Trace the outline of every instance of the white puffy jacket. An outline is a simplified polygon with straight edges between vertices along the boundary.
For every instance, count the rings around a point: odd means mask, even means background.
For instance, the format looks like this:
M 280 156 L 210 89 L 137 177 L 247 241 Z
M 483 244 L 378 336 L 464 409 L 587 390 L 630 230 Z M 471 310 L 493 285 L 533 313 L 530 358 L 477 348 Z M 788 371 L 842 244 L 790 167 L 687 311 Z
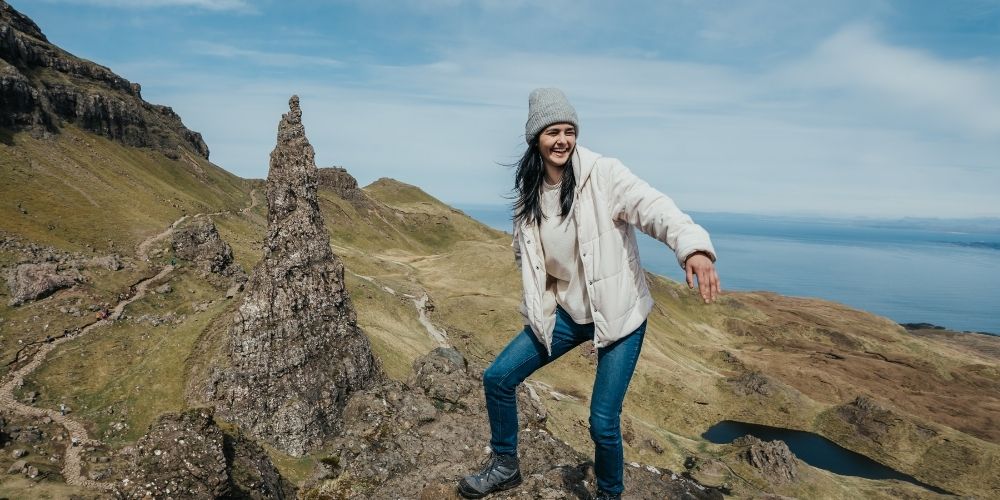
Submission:
M 715 261 L 715 252 L 707 232 L 679 209 L 671 199 L 637 177 L 617 159 L 604 157 L 577 144 L 573 156 L 573 164 L 576 186 L 572 213 L 577 227 L 578 246 L 595 326 L 594 341 L 595 347 L 604 347 L 629 334 L 641 325 L 651 311 L 653 303 L 639 259 L 634 226 L 673 249 L 682 268 L 687 257 L 695 251 L 707 251 Z M 522 316 L 551 354 L 552 333 L 555 323 L 555 310 L 543 310 L 543 303 L 555 304 L 553 300 L 543 301 L 547 274 L 537 224 L 515 224 L 512 245 L 517 263 L 522 273 L 523 289 Z

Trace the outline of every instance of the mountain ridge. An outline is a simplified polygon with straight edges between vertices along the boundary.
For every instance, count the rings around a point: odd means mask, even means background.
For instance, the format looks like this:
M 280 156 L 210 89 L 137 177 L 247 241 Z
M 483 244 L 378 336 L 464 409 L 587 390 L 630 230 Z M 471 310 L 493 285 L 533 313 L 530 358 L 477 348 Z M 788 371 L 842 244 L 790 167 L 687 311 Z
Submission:
M 191 150 L 206 160 L 209 155 L 208 148 L 200 134 L 186 128 L 179 117 L 171 108 L 146 102 L 141 96 L 141 86 L 119 76 L 106 67 L 77 57 L 51 44 L 35 23 L 4 1 L 0 0 L 0 114 L 5 127 L 30 130 L 39 135 L 58 133 L 64 122 L 74 123 L 83 128 L 133 146 L 158 148 L 176 160 L 183 154 L 178 148 Z

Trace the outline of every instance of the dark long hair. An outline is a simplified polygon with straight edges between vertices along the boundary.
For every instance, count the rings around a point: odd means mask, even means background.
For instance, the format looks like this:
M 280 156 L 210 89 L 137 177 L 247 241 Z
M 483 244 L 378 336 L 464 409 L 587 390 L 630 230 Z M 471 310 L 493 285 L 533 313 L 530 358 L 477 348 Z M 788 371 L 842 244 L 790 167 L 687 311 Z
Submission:
M 539 140 L 536 135 L 528 144 L 527 148 L 518 162 L 509 166 L 516 167 L 514 191 L 515 200 L 513 206 L 513 220 L 517 225 L 522 221 L 537 224 L 545 217 L 541 209 L 540 196 L 545 174 L 545 165 L 538 148 Z M 570 212 L 574 199 L 574 193 L 576 182 L 571 154 L 563 170 L 560 193 L 560 216 L 565 216 Z

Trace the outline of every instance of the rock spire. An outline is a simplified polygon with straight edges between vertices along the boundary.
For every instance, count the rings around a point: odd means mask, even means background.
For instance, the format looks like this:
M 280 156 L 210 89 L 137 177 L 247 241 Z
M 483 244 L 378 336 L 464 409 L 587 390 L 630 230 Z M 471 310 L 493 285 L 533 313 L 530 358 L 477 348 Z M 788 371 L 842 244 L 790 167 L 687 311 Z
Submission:
M 317 197 L 317 173 L 313 150 L 305 134 L 297 95 L 289 99 L 290 110 L 281 119 L 267 179 L 268 228 L 263 257 L 251 274 L 242 303 L 230 327 L 228 353 L 231 365 L 220 382 L 221 415 L 245 428 L 249 433 L 295 456 L 317 447 L 340 430 L 343 405 L 350 393 L 385 379 L 380 364 L 371 351 L 369 340 L 356 324 L 356 314 L 344 285 L 344 266 L 331 249 Z

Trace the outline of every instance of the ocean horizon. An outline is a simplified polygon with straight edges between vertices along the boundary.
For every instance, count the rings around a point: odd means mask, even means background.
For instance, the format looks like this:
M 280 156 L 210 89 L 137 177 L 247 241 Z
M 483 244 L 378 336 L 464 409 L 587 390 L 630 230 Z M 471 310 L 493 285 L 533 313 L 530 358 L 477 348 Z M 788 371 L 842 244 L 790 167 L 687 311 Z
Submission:
M 719 257 L 717 265 L 724 291 L 770 291 L 785 295 L 826 299 L 890 318 L 897 323 L 927 323 L 959 331 L 1000 334 L 1000 218 L 951 219 L 911 218 L 900 219 L 781 216 L 690 211 L 692 219 L 709 231 Z M 684 274 L 669 248 L 637 230 L 641 262 L 648 271 L 684 282 Z M 457 208 L 486 225 L 510 233 L 511 227 L 509 207 L 501 205 L 455 204 Z

